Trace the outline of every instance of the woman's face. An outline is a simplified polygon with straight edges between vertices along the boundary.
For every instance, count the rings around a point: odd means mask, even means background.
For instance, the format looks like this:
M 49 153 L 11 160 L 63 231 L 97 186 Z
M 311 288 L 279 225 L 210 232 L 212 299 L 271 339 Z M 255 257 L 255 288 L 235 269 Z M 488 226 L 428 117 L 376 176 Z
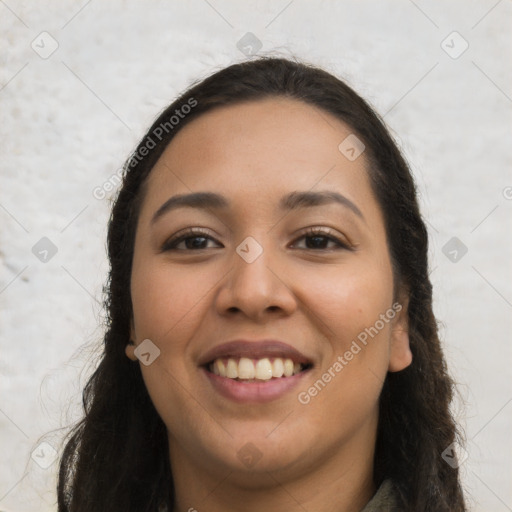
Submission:
M 230 472 L 247 485 L 257 485 L 269 471 L 285 480 L 331 463 L 344 470 L 371 463 L 378 417 L 378 399 L 387 371 L 399 371 L 411 363 L 407 332 L 406 303 L 396 297 L 383 217 L 370 186 L 364 151 L 358 158 L 349 127 L 327 113 L 291 99 L 268 99 L 213 110 L 191 122 L 178 133 L 150 173 L 137 227 L 131 283 L 133 310 L 132 339 L 140 348 L 128 344 L 126 354 L 133 360 L 140 358 L 143 377 L 152 400 L 168 430 L 171 464 L 222 475 Z M 195 193 L 210 195 L 193 201 Z

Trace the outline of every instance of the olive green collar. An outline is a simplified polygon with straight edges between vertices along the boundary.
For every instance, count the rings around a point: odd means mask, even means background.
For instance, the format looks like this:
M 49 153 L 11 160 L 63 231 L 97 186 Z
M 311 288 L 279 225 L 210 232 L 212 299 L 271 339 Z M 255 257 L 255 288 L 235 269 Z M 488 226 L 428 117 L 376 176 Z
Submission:
M 383 482 L 373 497 L 363 509 L 361 512 L 397 512 L 397 503 L 394 488 L 392 481 L 388 479 Z

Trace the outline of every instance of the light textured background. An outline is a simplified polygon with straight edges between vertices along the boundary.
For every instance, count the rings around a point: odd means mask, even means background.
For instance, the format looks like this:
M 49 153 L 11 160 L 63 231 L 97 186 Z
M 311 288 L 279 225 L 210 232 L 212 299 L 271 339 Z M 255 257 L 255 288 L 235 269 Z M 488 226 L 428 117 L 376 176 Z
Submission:
M 95 199 L 92 190 L 103 185 L 117 170 L 157 113 L 193 80 L 244 58 L 236 43 L 249 31 L 263 43 L 259 53 L 298 56 L 343 77 L 375 106 L 391 128 L 413 168 L 420 189 L 422 206 L 430 227 L 432 276 L 435 288 L 435 303 L 448 360 L 460 387 L 459 415 L 467 434 L 469 456 L 462 466 L 463 483 L 470 497 L 471 511 L 496 512 L 512 511 L 512 344 L 510 338 L 512 303 L 511 233 L 512 187 L 510 139 L 512 102 L 511 40 L 512 4 L 510 0 L 450 1 L 258 1 L 241 2 L 217 0 L 171 1 L 38 1 L 0 0 L 0 25 L 2 33 L 0 84 L 1 131 L 0 248 L 0 450 L 0 510 L 15 512 L 55 511 L 55 462 L 45 470 L 39 466 L 52 463 L 52 447 L 59 449 L 59 431 L 41 436 L 79 417 L 80 390 L 96 359 L 93 345 L 102 337 L 101 288 L 106 275 L 105 240 L 109 201 Z M 470 46 L 459 58 L 451 58 L 440 45 L 455 30 Z M 36 258 L 31 249 L 45 235 L 57 246 L 58 253 L 45 263 Z M 467 253 L 454 263 L 443 252 L 444 245 L 455 236 L 467 247 Z M 49 50 L 51 41 L 42 32 L 46 31 L 59 43 L 56 51 L 44 60 L 31 47 L 31 42 L 41 52 Z M 453 35 L 443 44 L 454 56 L 465 42 Z

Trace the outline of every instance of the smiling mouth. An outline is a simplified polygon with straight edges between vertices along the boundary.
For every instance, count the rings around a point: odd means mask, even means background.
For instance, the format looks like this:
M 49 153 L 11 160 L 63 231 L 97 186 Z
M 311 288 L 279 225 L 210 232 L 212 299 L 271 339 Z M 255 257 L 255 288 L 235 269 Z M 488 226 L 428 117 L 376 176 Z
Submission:
M 206 370 L 218 376 L 223 377 L 237 381 L 250 382 L 261 382 L 291 377 L 308 370 L 312 368 L 312 364 L 295 362 L 291 359 L 278 357 L 253 359 L 245 357 L 218 358 L 205 365 Z

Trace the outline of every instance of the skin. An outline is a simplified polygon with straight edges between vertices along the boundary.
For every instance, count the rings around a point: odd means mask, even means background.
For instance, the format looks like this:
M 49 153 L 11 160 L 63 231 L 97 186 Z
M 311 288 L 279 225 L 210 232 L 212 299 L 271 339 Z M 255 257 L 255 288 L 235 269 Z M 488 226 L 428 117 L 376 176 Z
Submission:
M 268 99 L 221 108 L 204 114 L 183 128 L 171 142 L 149 176 L 137 228 L 131 282 L 133 308 L 132 341 L 126 348 L 126 355 L 136 362 L 134 347 L 147 337 L 162 351 L 151 365 L 140 365 L 149 394 L 168 431 L 170 460 L 174 478 L 176 511 L 198 510 L 293 511 L 360 511 L 376 491 L 372 481 L 373 459 L 378 419 L 378 399 L 387 372 L 400 371 L 412 363 L 408 337 L 405 293 L 395 289 L 382 212 L 371 190 L 364 153 L 352 163 L 337 148 L 352 130 L 330 114 L 292 99 Z M 253 340 L 268 338 L 286 341 L 314 361 L 314 367 L 293 390 L 277 400 L 258 404 L 239 404 L 217 394 L 198 367 L 199 357 L 212 347 L 237 338 Z M 403 309 L 306 405 L 299 403 L 297 394 L 310 388 L 363 331 L 375 323 L 398 299 Z M 362 213 L 363 219 L 345 205 L 329 204 L 283 212 L 277 208 L 281 197 L 293 191 L 336 191 L 352 201 Z M 219 192 L 233 203 L 229 208 L 205 210 L 185 207 L 171 211 L 152 223 L 153 214 L 172 196 L 201 191 Z M 201 234 L 171 250 L 161 251 L 166 240 L 188 227 L 207 229 L 211 239 Z M 264 250 L 252 264 L 241 258 L 234 249 L 250 235 Z M 236 454 L 247 443 L 253 443 L 261 457 L 256 464 L 248 468 Z M 332 230 L 316 247 L 304 232 L 312 226 Z M 333 235 L 352 249 L 341 248 L 328 237 Z

